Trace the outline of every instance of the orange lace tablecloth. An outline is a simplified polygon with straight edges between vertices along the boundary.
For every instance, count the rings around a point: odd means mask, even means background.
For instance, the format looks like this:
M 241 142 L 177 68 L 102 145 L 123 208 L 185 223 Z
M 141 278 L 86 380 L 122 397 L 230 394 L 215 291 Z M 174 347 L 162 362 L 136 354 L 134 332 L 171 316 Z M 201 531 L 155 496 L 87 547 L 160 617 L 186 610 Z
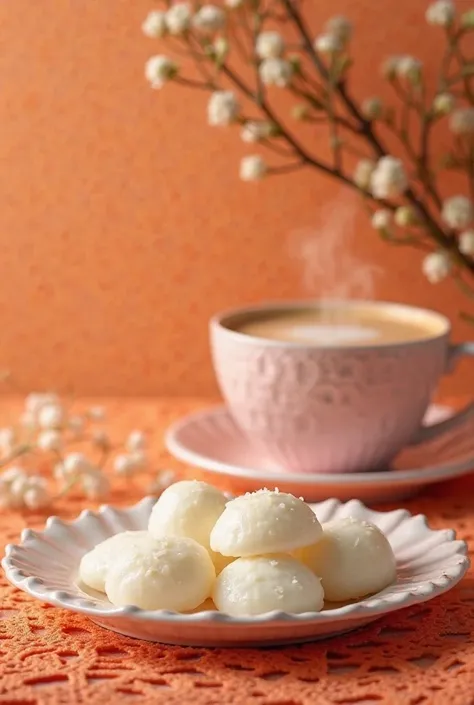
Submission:
M 395 613 L 357 632 L 313 644 L 256 650 L 181 648 L 137 641 L 103 630 L 84 618 L 40 603 L 9 586 L 2 573 L 0 580 L 0 703 L 12 705 L 50 705 L 79 703 L 106 705 L 110 703 L 224 705 L 419 705 L 474 705 L 474 574 L 471 570 L 465 579 L 447 595 L 418 607 Z M 148 428 L 153 434 L 153 459 L 157 467 L 183 468 L 165 453 L 162 443 L 163 430 L 176 418 L 203 405 L 203 401 L 175 399 L 171 400 L 113 400 L 107 402 L 112 436 L 121 437 L 133 428 Z M 474 476 L 434 487 L 429 493 L 403 504 L 413 513 L 425 513 L 434 528 L 454 528 L 469 544 L 471 556 L 474 552 Z M 41 528 L 46 515 L 0 513 L 0 543 L 16 542 L 23 527 Z M 116 488 L 111 501 L 119 506 L 140 499 L 148 481 L 143 479 L 142 483 Z M 54 513 L 71 520 L 88 503 L 74 496 L 55 506 Z M 4 416 L 13 403 L 0 402 L 0 413 Z

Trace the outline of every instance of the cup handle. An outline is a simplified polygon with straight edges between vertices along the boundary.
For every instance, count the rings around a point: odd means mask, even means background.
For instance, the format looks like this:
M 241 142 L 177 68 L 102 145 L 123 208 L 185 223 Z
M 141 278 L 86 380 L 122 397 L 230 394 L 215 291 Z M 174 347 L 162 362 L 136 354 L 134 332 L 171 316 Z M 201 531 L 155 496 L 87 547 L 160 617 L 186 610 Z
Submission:
M 431 425 L 422 426 L 416 433 L 410 444 L 415 445 L 432 440 L 462 425 L 468 420 L 474 416 L 474 402 L 471 402 L 457 413 L 445 420 Z M 451 372 L 454 368 L 458 361 L 463 356 L 474 357 L 474 342 L 466 342 L 460 344 L 450 345 L 448 351 L 446 368 L 446 372 Z

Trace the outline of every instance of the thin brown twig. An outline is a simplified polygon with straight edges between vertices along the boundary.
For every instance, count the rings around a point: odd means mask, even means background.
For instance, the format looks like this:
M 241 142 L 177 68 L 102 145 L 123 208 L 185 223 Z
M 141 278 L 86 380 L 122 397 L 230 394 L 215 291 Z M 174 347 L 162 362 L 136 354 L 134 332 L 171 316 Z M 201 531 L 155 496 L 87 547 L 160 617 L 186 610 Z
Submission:
M 455 39 L 453 46 L 453 52 L 459 63 L 461 70 L 461 75 L 460 73 L 461 80 L 464 86 L 465 95 L 471 103 L 474 103 L 474 92 L 471 88 L 470 81 L 470 77 L 466 75 L 463 71 L 464 66 L 466 65 L 466 61 L 459 43 L 460 35 L 458 34 Z
M 334 59 L 331 60 L 332 65 L 330 70 L 328 86 L 329 86 L 327 107 L 328 111 L 329 122 L 331 138 L 331 146 L 333 153 L 335 169 L 339 171 L 342 169 L 342 161 L 341 144 L 338 131 L 338 122 L 335 111 L 334 104 L 335 84 L 336 80 L 334 74 Z
M 309 89 L 313 90 L 318 97 L 318 99 L 320 98 L 322 103 L 324 101 L 323 90 L 323 86 L 313 81 L 312 79 L 304 69 L 302 66 L 297 74 L 297 78 L 301 79 L 308 87 Z
M 0 468 L 4 467 L 13 461 L 24 455 L 25 455 L 31 451 L 33 447 L 28 444 L 20 444 L 6 457 L 0 459 Z
M 192 33 L 188 33 L 182 40 L 189 49 L 191 55 L 195 62 L 195 64 L 202 77 L 208 84 L 210 89 L 215 90 L 217 88 L 215 76 L 214 76 L 208 72 L 207 67 L 210 58 L 203 54 L 201 47 Z
M 318 109 L 325 116 L 324 121 L 328 122 L 326 110 L 329 110 L 329 102 L 321 103 L 318 98 L 316 98 L 306 91 L 300 89 L 297 85 L 291 84 L 290 89 L 296 96 L 305 100 L 311 105 Z M 333 118 L 337 123 L 337 124 L 355 134 L 360 135 L 359 127 L 345 117 L 340 115 L 333 111 Z
M 256 89 L 257 105 L 261 107 L 265 99 L 265 87 L 261 79 L 259 68 L 259 64 L 257 52 L 257 38 L 262 24 L 257 12 L 254 12 L 252 18 L 252 27 L 248 29 L 251 33 L 252 43 L 252 53 L 255 70 L 257 91 Z
M 446 91 L 449 85 L 449 81 L 448 77 L 450 68 L 450 65 L 453 58 L 453 41 L 449 32 L 446 33 L 447 44 L 444 55 L 442 59 L 440 67 L 440 71 L 438 81 L 438 90 L 440 93 Z
M 245 63 L 250 63 L 251 59 L 251 55 L 241 40 L 237 29 L 242 27 L 242 24 L 236 22 L 228 25 L 229 36 L 232 35 L 232 40 L 235 45 L 237 49 L 237 52 L 241 60 Z M 238 8 L 236 12 L 241 12 L 243 8 Z
M 307 165 L 306 163 L 300 160 L 296 162 L 269 168 L 267 173 L 278 175 L 289 173 L 298 170 Z
M 349 141 L 344 141 L 344 149 L 349 153 L 359 158 L 360 159 L 369 159 L 367 152 L 359 149 L 355 146 Z
M 468 183 L 471 199 L 474 200 L 474 138 L 471 138 L 470 143 L 467 147 L 466 152 L 466 157 L 465 161 L 467 173 Z
M 196 81 L 197 80 L 187 78 L 181 75 L 179 75 L 174 78 L 175 83 L 185 86 L 195 88 L 202 90 L 209 91 L 210 87 L 208 83 Z
M 286 158 L 290 158 L 293 156 L 293 152 L 286 150 L 275 143 L 277 142 L 267 139 L 261 139 L 258 143 L 278 155 Z
M 474 289 L 463 279 L 462 274 L 459 272 L 452 275 L 459 289 L 467 296 L 472 299 L 474 299 Z
M 416 238 L 411 235 L 401 236 L 393 236 L 385 235 L 381 234 L 381 238 L 391 244 L 398 246 L 409 246 L 422 251 L 428 253 L 432 252 L 432 247 Z

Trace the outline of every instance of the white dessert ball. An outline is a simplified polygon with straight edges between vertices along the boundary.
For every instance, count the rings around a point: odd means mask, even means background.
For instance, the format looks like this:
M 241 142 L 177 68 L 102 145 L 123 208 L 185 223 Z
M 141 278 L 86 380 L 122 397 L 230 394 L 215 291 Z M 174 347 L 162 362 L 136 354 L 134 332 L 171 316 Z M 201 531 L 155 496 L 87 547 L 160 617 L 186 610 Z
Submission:
M 289 552 L 295 549 L 315 543 L 322 535 L 321 526 L 311 509 L 304 501 L 289 494 L 266 490 L 260 490 L 239 497 L 227 503 L 225 510 L 218 519 L 211 533 L 210 541 L 211 549 L 226 556 L 242 557 L 261 554 Z
M 197 480 L 175 482 L 164 490 L 154 506 L 149 521 L 148 530 L 156 538 L 167 536 L 179 536 L 192 538 L 202 545 L 209 547 L 209 535 L 215 523 L 224 510 L 227 500 L 223 493 L 211 485 Z
M 165 609 L 177 611 L 188 611 L 196 608 L 210 596 L 215 578 L 215 569 L 208 552 L 205 548 L 192 539 L 183 537 L 165 537 L 156 539 L 143 546 L 136 546 L 133 551 L 127 551 L 122 555 L 115 558 L 106 576 L 105 591 L 110 601 L 117 606 L 133 605 L 146 610 L 154 610 Z
M 113 560 L 116 556 L 121 555 L 138 545 L 143 545 L 150 542 L 151 538 L 147 531 L 127 531 L 115 535 L 103 541 L 96 546 L 82 557 L 79 568 L 79 576 L 83 583 L 96 590 L 103 592 L 105 591 L 105 579 L 110 566 Z
M 227 500 L 224 494 L 213 486 L 201 481 L 192 480 L 178 482 L 171 485 L 162 493 L 154 506 L 149 520 L 148 529 L 151 535 L 156 538 L 168 536 L 178 536 L 191 538 L 209 550 L 217 572 L 230 562 L 223 557 L 210 551 L 210 532 L 217 520 L 224 510 Z
M 274 554 L 269 556 L 257 556 L 237 559 L 225 568 L 217 578 L 215 583 L 212 597 L 217 609 L 230 615 L 238 617 L 261 614 L 275 610 L 296 613 L 321 610 L 324 602 L 324 593 L 319 579 L 303 564 L 290 556 Z
M 323 538 L 315 545 L 295 552 L 295 556 L 302 561 L 320 578 L 325 594 L 326 600 L 336 602 L 360 598 L 381 591 L 396 580 L 396 563 L 394 554 L 389 542 L 381 530 L 371 523 L 350 517 L 329 522 L 323 525 Z

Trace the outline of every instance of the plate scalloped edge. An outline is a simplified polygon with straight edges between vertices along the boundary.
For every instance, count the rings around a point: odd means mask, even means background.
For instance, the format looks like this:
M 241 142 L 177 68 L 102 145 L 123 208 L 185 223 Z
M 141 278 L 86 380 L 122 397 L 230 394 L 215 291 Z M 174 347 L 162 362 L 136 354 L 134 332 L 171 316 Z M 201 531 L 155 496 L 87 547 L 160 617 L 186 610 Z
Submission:
M 84 593 L 76 582 L 77 565 L 81 556 L 100 541 L 117 532 L 144 529 L 156 498 L 146 497 L 137 504 L 123 510 L 104 504 L 97 513 L 86 509 L 73 521 L 68 523 L 56 517 L 49 518 L 43 531 L 23 530 L 20 544 L 6 546 L 2 566 L 8 580 L 15 586 L 42 601 L 89 616 L 93 619 L 122 618 L 158 623 L 173 622 L 194 624 L 201 623 L 248 625 L 265 624 L 271 622 L 337 622 L 362 617 L 368 621 L 376 616 L 428 600 L 449 590 L 464 576 L 470 565 L 465 542 L 457 539 L 453 530 L 431 530 L 424 515 L 413 515 L 403 509 L 386 512 L 371 511 L 356 499 L 343 504 L 334 498 L 311 505 L 321 521 L 350 516 L 367 519 L 380 527 L 391 543 L 400 569 L 397 582 L 375 595 L 356 602 L 324 611 L 295 614 L 273 612 L 254 617 L 236 618 L 220 612 L 207 610 L 193 613 L 177 613 L 166 610 L 146 611 L 133 606 L 115 608 L 102 595 L 95 599 Z M 68 551 L 64 552 L 64 540 L 68 540 Z

